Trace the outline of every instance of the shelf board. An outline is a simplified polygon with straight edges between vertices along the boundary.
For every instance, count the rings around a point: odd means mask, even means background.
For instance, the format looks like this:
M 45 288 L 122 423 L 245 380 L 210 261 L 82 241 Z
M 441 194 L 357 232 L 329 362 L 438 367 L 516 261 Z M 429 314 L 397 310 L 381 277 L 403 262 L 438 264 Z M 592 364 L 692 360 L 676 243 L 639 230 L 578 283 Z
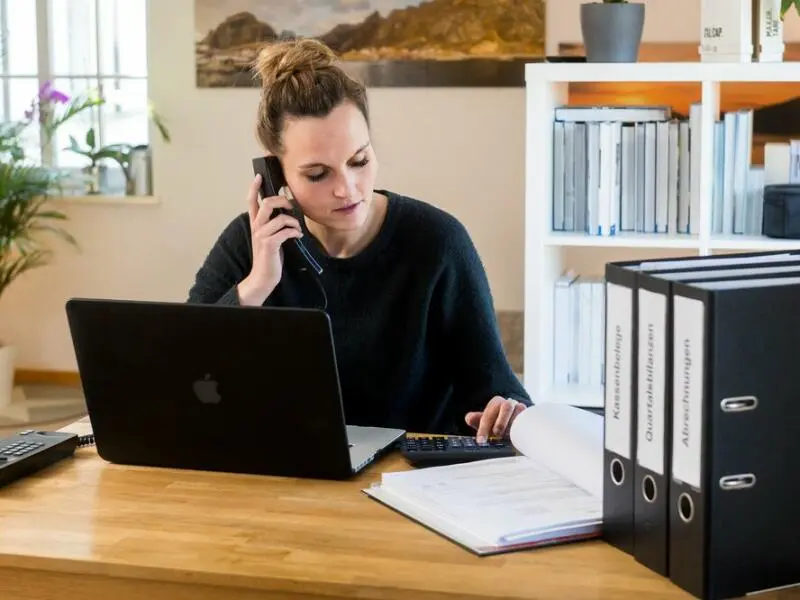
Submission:
M 800 239 L 791 239 L 771 238 L 763 236 L 756 236 L 737 234 L 731 235 L 712 235 L 708 245 L 711 250 L 752 250 L 756 251 L 763 250 L 800 249 Z
M 62 202 L 76 204 L 128 205 L 153 205 L 160 204 L 160 197 L 151 195 L 141 195 L 137 196 L 131 195 L 98 194 L 80 195 L 75 195 L 65 194 L 61 196 L 54 196 L 53 200 L 57 202 Z
M 534 395 L 532 399 L 534 402 L 545 403 L 551 403 L 583 407 L 594 408 L 602 408 L 604 405 L 604 391 L 603 386 L 593 386 L 574 384 L 552 385 L 545 393 L 538 397 Z
M 797 82 L 800 78 L 800 62 L 759 63 L 705 62 L 688 62 L 590 63 L 530 63 L 526 65 L 526 82 L 530 84 L 544 81 L 551 82 L 744 82 Z
M 693 235 L 675 235 L 648 233 L 622 232 L 613 236 L 595 236 L 583 233 L 553 231 L 547 234 L 544 241 L 545 246 L 564 246 L 642 248 L 684 248 L 697 249 L 701 246 L 698 237 Z

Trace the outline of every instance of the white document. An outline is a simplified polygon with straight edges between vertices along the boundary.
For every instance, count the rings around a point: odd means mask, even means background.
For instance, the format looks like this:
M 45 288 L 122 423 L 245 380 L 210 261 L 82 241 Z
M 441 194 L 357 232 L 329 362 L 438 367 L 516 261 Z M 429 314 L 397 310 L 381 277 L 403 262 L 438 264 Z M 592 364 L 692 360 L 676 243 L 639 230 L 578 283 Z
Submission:
M 520 544 L 537 545 L 572 536 L 588 537 L 599 535 L 602 513 L 603 417 L 568 405 L 544 403 L 527 409 L 515 420 L 511 430 L 511 440 L 520 456 L 383 474 L 380 485 L 364 490 L 367 494 L 479 553 L 497 551 Z
M 91 435 L 93 432 L 91 421 L 89 416 L 87 415 L 57 430 L 61 432 L 73 433 L 79 436 Z

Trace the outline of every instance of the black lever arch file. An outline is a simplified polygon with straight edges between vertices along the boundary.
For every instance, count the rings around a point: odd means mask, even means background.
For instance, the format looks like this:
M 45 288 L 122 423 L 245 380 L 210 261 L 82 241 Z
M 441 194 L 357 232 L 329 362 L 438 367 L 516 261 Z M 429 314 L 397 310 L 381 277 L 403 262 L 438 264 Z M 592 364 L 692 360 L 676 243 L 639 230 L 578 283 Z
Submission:
M 627 553 L 635 555 L 635 466 L 637 454 L 638 388 L 638 301 L 638 274 L 690 269 L 709 271 L 725 267 L 745 267 L 773 261 L 799 259 L 800 252 L 775 252 L 742 253 L 714 257 L 694 256 L 671 258 L 610 262 L 605 267 L 606 306 L 605 323 L 605 406 L 603 482 L 603 537 L 607 543 Z M 642 562 L 666 576 L 666 555 L 653 559 L 646 557 Z M 665 540 L 666 527 L 662 527 L 654 534 Z M 643 550 L 648 553 L 648 545 Z
M 791 276 L 800 277 L 800 256 L 759 257 L 744 257 L 733 264 L 729 262 L 691 269 L 691 262 L 685 263 L 676 269 L 651 272 L 643 270 L 638 274 L 638 319 L 635 326 L 638 331 L 637 348 L 637 387 L 634 391 L 636 401 L 637 425 L 634 473 L 634 521 L 635 559 L 664 577 L 669 575 L 669 496 L 672 404 L 671 400 L 673 355 L 670 340 L 673 328 L 673 317 L 671 287 L 673 282 L 684 282 Z
M 800 382 L 798 378 L 800 350 L 800 277 L 788 276 L 772 278 L 673 283 L 673 398 L 670 504 L 670 580 L 696 597 L 710 600 L 739 597 L 749 593 L 800 583 L 800 513 L 798 509 L 800 454 Z

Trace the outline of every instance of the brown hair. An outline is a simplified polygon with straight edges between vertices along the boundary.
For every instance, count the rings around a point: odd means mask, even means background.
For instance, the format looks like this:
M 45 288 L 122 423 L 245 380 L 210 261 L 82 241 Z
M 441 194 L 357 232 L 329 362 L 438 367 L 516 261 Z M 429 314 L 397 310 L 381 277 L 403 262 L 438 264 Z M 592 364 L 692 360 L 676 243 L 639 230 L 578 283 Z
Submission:
M 345 100 L 352 102 L 360 111 L 369 125 L 368 107 L 365 87 L 345 73 L 338 64 L 338 59 L 332 50 L 322 42 L 313 38 L 277 41 L 266 44 L 259 52 L 253 64 L 253 72 L 260 77 L 262 87 L 256 130 L 259 141 L 272 154 L 278 155 L 283 152 L 282 135 L 286 117 L 324 117 Z

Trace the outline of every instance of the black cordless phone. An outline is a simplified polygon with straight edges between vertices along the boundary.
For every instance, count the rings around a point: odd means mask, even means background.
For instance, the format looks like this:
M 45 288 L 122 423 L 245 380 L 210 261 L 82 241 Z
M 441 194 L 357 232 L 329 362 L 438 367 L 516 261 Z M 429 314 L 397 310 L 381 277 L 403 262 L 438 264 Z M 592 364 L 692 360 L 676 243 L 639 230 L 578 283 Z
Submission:
M 257 157 L 252 160 L 255 174 L 261 175 L 261 182 L 260 193 L 262 199 L 278 195 L 280 189 L 286 185 L 285 177 L 279 159 L 274 156 L 269 156 L 265 157 Z M 308 263 L 317 274 L 321 274 L 323 270 L 321 266 L 310 253 L 300 239 L 294 238 L 291 240 Z M 275 213 L 281 213 L 288 214 L 288 210 L 279 208 L 275 210 L 271 218 L 275 216 Z

